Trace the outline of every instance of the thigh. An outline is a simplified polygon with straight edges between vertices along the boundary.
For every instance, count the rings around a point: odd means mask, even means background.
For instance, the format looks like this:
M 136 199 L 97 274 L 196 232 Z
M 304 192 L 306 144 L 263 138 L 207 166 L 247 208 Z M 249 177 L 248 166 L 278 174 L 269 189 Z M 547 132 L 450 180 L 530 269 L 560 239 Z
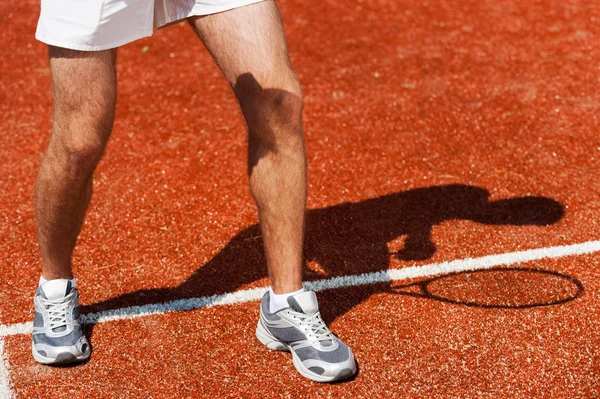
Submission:
M 279 12 L 276 3 L 271 0 L 267 0 L 220 13 L 206 16 L 189 18 L 190 22 L 234 89 L 241 83 L 250 80 L 257 83 L 261 88 L 290 89 L 290 85 L 297 85 L 295 75 L 290 65 L 287 46 Z
M 79 51 L 50 46 L 49 51 L 54 103 L 54 134 L 59 134 L 72 136 L 85 135 L 94 135 L 99 141 L 107 141 L 113 121 L 116 98 L 116 50 L 94 51 Z

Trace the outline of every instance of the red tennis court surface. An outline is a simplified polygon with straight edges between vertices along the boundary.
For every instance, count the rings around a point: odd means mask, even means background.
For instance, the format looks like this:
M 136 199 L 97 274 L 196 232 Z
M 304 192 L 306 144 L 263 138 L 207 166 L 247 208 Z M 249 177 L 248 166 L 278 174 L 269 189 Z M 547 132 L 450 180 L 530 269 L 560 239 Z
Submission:
M 288 398 L 600 398 L 600 182 L 598 178 L 600 151 L 600 7 L 596 1 L 534 0 L 318 1 L 280 1 L 293 62 L 307 94 L 304 116 L 310 165 L 306 280 L 325 280 L 319 295 L 322 312 L 332 329 L 353 348 L 361 371 L 354 380 L 333 385 L 315 384 L 297 375 L 287 354 L 266 351 L 253 336 L 258 314 L 257 290 L 268 285 L 255 210 L 246 184 L 245 127 L 233 96 L 204 48 L 185 24 L 174 25 L 123 48 L 119 55 L 119 105 L 113 138 L 95 176 L 95 194 L 74 260 L 85 311 L 98 323 L 87 325 L 94 351 L 90 362 L 74 367 L 47 367 L 36 364 L 30 354 L 32 299 L 39 275 L 32 202 L 34 178 L 49 135 L 51 115 L 50 77 L 44 46 L 33 39 L 38 9 L 37 1 L 1 1 L 0 152 L 0 398 Z M 354 280 L 334 278 L 372 273 Z M 231 304 L 206 307 L 218 301 Z

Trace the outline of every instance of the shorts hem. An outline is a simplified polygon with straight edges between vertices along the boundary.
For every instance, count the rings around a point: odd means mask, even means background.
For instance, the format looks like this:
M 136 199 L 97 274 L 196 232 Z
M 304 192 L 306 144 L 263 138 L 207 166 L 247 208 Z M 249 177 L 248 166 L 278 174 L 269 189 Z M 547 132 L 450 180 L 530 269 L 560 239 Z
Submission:
M 110 43 L 94 45 L 70 42 L 67 40 L 58 39 L 44 35 L 44 34 L 36 31 L 35 38 L 39 41 L 48 45 L 80 51 L 101 51 L 116 48 L 140 39 L 151 36 L 154 30 L 150 29 L 118 40 Z
M 165 18 L 165 20 L 160 22 L 155 25 L 157 29 L 193 16 L 201 16 L 214 14 L 234 9 L 256 3 L 262 2 L 268 0 L 244 0 L 240 1 L 232 1 L 228 3 L 211 6 L 195 4 L 191 11 L 176 13 L 174 16 Z

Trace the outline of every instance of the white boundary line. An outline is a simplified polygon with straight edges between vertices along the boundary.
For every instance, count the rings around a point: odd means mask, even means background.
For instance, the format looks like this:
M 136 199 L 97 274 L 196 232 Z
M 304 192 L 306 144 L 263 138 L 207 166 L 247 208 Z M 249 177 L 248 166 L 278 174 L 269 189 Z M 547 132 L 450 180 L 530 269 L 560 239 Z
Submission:
M 9 365 L 4 353 L 4 336 L 0 335 L 0 399 L 13 399 L 14 395 L 10 385 L 9 376 Z
M 345 287 L 367 285 L 377 283 L 396 281 L 419 277 L 424 277 L 464 271 L 488 269 L 495 266 L 505 266 L 529 261 L 595 253 L 600 251 L 600 239 L 576 244 L 533 249 L 486 256 L 475 258 L 469 258 L 451 261 L 355 275 L 337 277 L 304 283 L 306 288 L 316 291 Z M 266 287 L 236 291 L 231 293 L 172 301 L 161 303 L 129 307 L 82 315 L 83 323 L 93 324 L 126 319 L 130 319 L 159 314 L 197 309 L 207 307 L 241 303 L 257 300 L 267 291 Z M 4 340 L 6 336 L 32 334 L 32 322 L 27 322 L 7 325 L 0 324 L 0 399 L 14 399 L 14 394 L 11 388 L 9 378 L 9 367 L 4 354 Z
M 600 239 L 576 244 L 541 248 L 451 261 L 362 274 L 358 275 L 343 276 L 303 283 L 305 288 L 317 291 L 395 281 L 465 271 L 486 269 L 497 266 L 505 266 L 524 262 L 600 252 Z M 267 287 L 249 289 L 218 295 L 184 299 L 160 303 L 114 309 L 95 313 L 89 313 L 81 316 L 83 324 L 95 324 L 111 321 L 136 318 L 159 314 L 191 310 L 208 307 L 242 303 L 257 300 L 267 291 Z M 32 334 L 32 322 L 26 322 L 9 325 L 0 325 L 0 338 L 13 335 Z

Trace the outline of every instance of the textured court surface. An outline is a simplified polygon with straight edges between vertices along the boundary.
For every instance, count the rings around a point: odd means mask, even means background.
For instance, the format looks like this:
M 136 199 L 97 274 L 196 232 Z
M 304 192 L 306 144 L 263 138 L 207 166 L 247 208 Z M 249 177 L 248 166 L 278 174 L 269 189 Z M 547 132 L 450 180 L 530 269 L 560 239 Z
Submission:
M 96 175 L 95 194 L 74 261 L 86 312 L 121 312 L 121 319 L 87 326 L 95 353 L 87 364 L 53 369 L 33 363 L 27 331 L 32 315 L 32 298 L 39 274 L 32 205 L 33 181 L 49 134 L 51 101 L 46 49 L 33 38 L 38 9 L 37 1 L 0 1 L 0 116 L 0 398 L 280 398 L 600 398 L 600 179 L 600 8 L 595 1 L 534 0 L 316 1 L 285 0 L 280 2 L 293 62 L 307 94 L 304 116 L 310 165 L 310 191 L 306 253 L 306 279 L 342 282 L 337 277 L 390 270 L 399 280 L 320 291 L 321 310 L 335 332 L 353 347 L 361 371 L 352 382 L 323 386 L 300 378 L 285 354 L 265 351 L 254 337 L 259 303 L 245 290 L 233 304 L 127 319 L 145 310 L 174 300 L 180 309 L 188 300 L 267 286 L 259 228 L 246 182 L 244 125 L 232 94 L 208 55 L 186 24 L 175 25 L 123 48 L 119 55 L 119 102 L 114 135 Z M 440 277 L 435 264 L 503 253 L 495 268 Z M 400 270 L 423 265 L 429 273 L 408 279 Z M 562 253 L 556 247 L 574 244 L 582 250 Z M 540 249 L 538 258 L 518 256 L 529 249 Z

